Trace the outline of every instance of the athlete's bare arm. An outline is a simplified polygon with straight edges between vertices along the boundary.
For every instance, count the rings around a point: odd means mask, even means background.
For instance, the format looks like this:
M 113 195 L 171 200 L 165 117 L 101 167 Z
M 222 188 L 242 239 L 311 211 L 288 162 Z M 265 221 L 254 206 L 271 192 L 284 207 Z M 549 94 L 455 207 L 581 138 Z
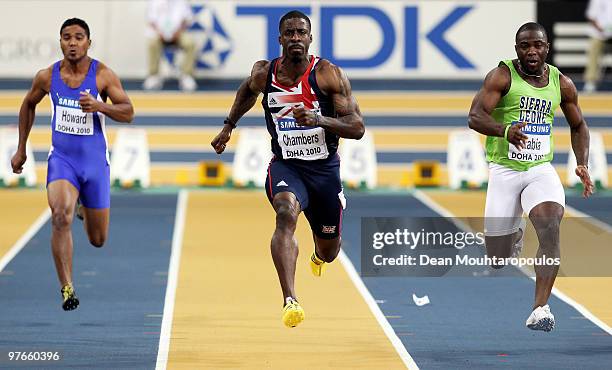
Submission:
M 494 69 L 488 73 L 481 88 L 474 98 L 469 112 L 468 123 L 470 128 L 484 135 L 493 136 L 504 137 L 505 126 L 495 121 L 491 114 L 503 96 L 510 90 L 511 80 L 510 72 L 507 67 L 501 66 Z M 527 138 L 520 130 L 526 123 L 521 123 L 512 126 L 508 131 L 507 136 L 508 141 L 520 149 L 524 148 Z
M 590 139 L 588 127 L 585 121 L 578 103 L 578 94 L 575 86 L 571 79 L 566 76 L 561 74 L 560 79 L 561 101 L 560 105 L 563 112 L 570 127 L 572 148 L 575 154 L 577 162 L 576 174 L 581 180 L 584 186 L 583 196 L 588 197 L 593 193 L 594 187 L 589 175 L 587 165 L 588 167 L 589 145 Z
M 363 118 L 356 100 L 352 95 L 352 89 L 349 81 L 342 69 L 323 59 L 317 66 L 316 75 L 319 87 L 323 92 L 331 97 L 337 117 L 336 118 L 316 115 L 312 112 L 301 107 L 293 109 L 293 115 L 299 125 L 313 126 L 319 126 L 344 138 L 355 139 L 359 139 L 364 136 L 365 129 Z
M 52 67 L 47 68 L 39 71 L 34 78 L 30 89 L 23 100 L 19 113 L 19 138 L 18 147 L 16 152 L 11 160 L 12 169 L 14 173 L 20 174 L 23 169 L 23 165 L 26 161 L 26 145 L 35 117 L 35 109 L 39 102 L 49 93 L 51 83 Z
M 263 92 L 265 88 L 270 62 L 266 60 L 262 60 L 255 63 L 252 69 L 250 76 L 244 80 L 237 91 L 228 119 L 235 125 L 241 117 L 253 107 L 257 100 L 258 95 Z M 224 124 L 220 133 L 212 140 L 211 145 L 215 150 L 218 155 L 225 150 L 226 144 L 230 139 L 233 128 L 231 124 Z
M 134 112 L 132 104 L 129 98 L 124 90 L 118 77 L 112 70 L 103 64 L 99 62 L 96 79 L 98 88 L 103 101 L 98 100 L 90 94 L 86 92 L 82 92 L 79 101 L 82 111 L 87 113 L 100 112 L 118 122 L 123 122 L 128 123 L 132 121 L 134 117 Z M 106 103 L 107 97 L 111 100 L 112 104 Z

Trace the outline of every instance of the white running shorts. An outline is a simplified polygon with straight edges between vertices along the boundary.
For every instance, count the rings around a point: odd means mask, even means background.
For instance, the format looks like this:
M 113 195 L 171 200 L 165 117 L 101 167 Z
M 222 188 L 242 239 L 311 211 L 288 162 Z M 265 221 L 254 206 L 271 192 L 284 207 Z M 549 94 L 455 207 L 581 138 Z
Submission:
M 565 193 L 559 177 L 554 168 L 549 162 L 535 166 L 526 171 L 517 171 L 495 163 L 489 163 L 489 177 L 485 210 L 485 236 L 500 236 L 515 233 L 519 228 L 523 212 L 528 215 L 536 205 L 548 201 L 557 203 L 565 207 Z

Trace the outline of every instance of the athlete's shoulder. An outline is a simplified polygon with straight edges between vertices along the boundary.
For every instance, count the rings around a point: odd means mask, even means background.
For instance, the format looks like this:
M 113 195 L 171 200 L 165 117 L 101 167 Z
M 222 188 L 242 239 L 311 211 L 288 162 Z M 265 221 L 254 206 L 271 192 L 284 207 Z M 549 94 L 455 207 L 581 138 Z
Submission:
M 115 72 L 108 66 L 104 63 L 100 61 L 97 61 L 96 78 L 98 87 L 100 91 L 104 90 L 109 85 L 117 83 L 119 80 L 119 78 Z
M 96 72 L 96 76 L 101 77 L 109 77 L 115 74 L 111 68 L 109 67 L 104 63 L 100 61 L 96 60 L 97 66 Z
M 342 86 L 348 84 L 348 79 L 343 70 L 338 66 L 326 59 L 320 59 L 315 67 L 315 71 L 317 79 L 317 83 L 322 91 L 327 92 L 331 92 L 340 91 Z
M 48 67 L 40 70 L 38 70 L 33 80 L 33 87 L 40 88 L 46 92 L 50 91 L 54 64 L 53 64 Z
M 267 60 L 259 60 L 255 62 L 253 66 L 253 69 L 264 69 L 269 68 L 271 61 Z
M 46 80 L 48 80 L 50 81 L 52 76 L 54 65 L 54 64 L 51 65 L 45 68 L 41 69 L 36 73 L 35 78 Z
M 498 91 L 505 95 L 510 89 L 512 80 L 510 68 L 505 63 L 501 62 L 498 65 L 498 66 L 489 71 L 485 78 L 484 82 L 484 86 L 486 90 Z
M 256 80 L 261 80 L 266 81 L 271 61 L 265 60 L 260 60 L 256 62 L 253 65 L 251 72 L 251 79 Z
M 319 73 L 327 73 L 340 74 L 342 73 L 342 69 L 328 60 L 323 58 L 319 58 L 319 60 L 316 65 L 315 67 L 315 71 Z
M 562 102 L 566 102 L 570 101 L 577 102 L 578 92 L 573 80 L 569 77 L 559 72 L 559 88 Z
M 568 76 L 564 74 L 559 71 L 559 83 L 561 88 L 574 88 L 575 90 L 575 85 L 572 79 Z
M 255 62 L 252 67 L 251 76 L 262 76 L 260 75 L 266 76 L 270 67 L 271 61 L 267 60 L 260 60 L 256 62 Z
M 497 79 L 506 80 L 510 81 L 512 77 L 510 67 L 503 61 L 501 61 L 498 65 L 498 66 L 491 70 L 490 73 L 491 76 Z M 513 61 L 509 62 L 513 64 Z
M 267 60 L 260 60 L 255 62 L 252 68 L 251 73 L 248 79 L 248 84 L 250 89 L 254 92 L 259 93 L 264 91 L 267 81 L 268 74 L 271 62 Z

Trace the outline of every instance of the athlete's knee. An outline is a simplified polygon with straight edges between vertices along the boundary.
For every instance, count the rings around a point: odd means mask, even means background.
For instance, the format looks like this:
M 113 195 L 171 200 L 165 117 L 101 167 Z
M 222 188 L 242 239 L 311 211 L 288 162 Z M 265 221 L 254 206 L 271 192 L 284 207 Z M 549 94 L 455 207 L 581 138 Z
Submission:
M 529 213 L 529 217 L 537 231 L 539 229 L 548 230 L 554 230 L 559 228 L 560 223 L 563 216 L 564 210 L 563 206 L 553 202 L 545 202 L 534 207 Z
M 530 217 L 537 234 L 542 236 L 551 237 L 559 234 L 560 224 L 561 220 L 561 216 L 553 214 L 554 215 L 535 215 Z
M 318 257 L 322 260 L 327 263 L 331 263 L 332 262 L 336 259 L 338 255 L 340 250 L 339 246 L 336 248 L 331 248 L 323 250 L 318 251 L 316 252 Z
M 326 240 L 322 239 L 318 239 L 317 242 L 316 255 L 322 260 L 328 263 L 333 262 L 337 257 L 339 253 L 341 246 L 341 238 Z
M 70 228 L 73 219 L 73 215 L 70 209 L 66 207 L 53 207 L 52 210 L 52 218 L 51 216 L 52 224 L 53 229 L 63 229 Z
M 530 217 L 537 234 L 539 243 L 538 254 L 539 255 L 543 254 L 552 257 L 560 256 L 560 229 L 561 215 L 553 214 L 545 214 L 535 215 L 531 211 Z
M 281 229 L 291 228 L 295 228 L 299 214 L 299 210 L 297 206 L 290 202 L 280 202 L 276 208 L 276 222 L 277 228 L 283 228 Z

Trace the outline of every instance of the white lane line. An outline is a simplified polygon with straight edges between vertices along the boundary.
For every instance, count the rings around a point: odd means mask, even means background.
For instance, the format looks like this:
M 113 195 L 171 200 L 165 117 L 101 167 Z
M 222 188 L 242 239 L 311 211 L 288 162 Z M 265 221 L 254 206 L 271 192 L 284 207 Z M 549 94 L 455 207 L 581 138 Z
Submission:
M 162 321 L 156 366 L 156 370 L 165 370 L 167 365 L 171 335 L 173 315 L 178 276 L 185 224 L 188 195 L 188 191 L 182 188 L 178 195 L 175 219 L 168 276 Z
M 354 267 L 352 263 L 344 251 L 340 250 L 339 259 L 349 277 L 363 298 L 386 335 L 402 360 L 408 369 L 419 369 L 413 358 L 410 355 L 381 310 Z
M 566 204 L 565 210 L 570 216 L 583 218 L 589 223 L 609 233 L 612 233 L 612 226 L 607 223 L 587 214 L 576 209 Z

